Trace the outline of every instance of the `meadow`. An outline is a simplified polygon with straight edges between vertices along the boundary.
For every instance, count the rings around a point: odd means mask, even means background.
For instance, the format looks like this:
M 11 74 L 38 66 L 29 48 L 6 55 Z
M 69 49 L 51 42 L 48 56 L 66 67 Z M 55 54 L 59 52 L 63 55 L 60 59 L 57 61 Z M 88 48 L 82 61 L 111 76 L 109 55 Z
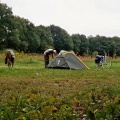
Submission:
M 94 61 L 94 59 L 88 58 L 90 59 L 81 58 L 84 63 L 91 69 L 87 70 L 77 70 L 55 69 L 45 69 L 44 66 L 43 56 L 35 54 L 21 54 L 17 53 L 15 61 L 14 68 L 8 68 L 4 61 L 4 54 L 0 54 L 0 120 L 119 120 L 120 118 L 120 59 L 112 59 L 112 68 L 96 68 Z

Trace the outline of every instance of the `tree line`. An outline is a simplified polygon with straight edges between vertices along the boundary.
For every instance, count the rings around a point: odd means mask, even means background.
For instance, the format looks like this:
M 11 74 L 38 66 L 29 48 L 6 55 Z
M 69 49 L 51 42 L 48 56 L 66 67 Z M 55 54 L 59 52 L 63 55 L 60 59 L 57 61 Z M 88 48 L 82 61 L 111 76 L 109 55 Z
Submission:
M 75 53 L 78 52 L 80 56 L 81 55 L 91 55 L 91 57 L 96 50 L 99 54 L 104 54 L 105 51 L 108 55 L 113 56 L 115 55 L 120 56 L 120 38 L 116 36 L 112 37 L 108 37 L 96 35 L 94 38 L 91 34 L 91 36 L 87 37 L 83 34 L 75 34 L 69 35 L 67 31 L 58 26 L 52 25 L 48 26 L 44 26 L 42 25 L 36 26 L 31 22 L 28 19 L 22 18 L 18 16 L 13 15 L 12 8 L 8 7 L 7 4 L 3 3 L 0 3 L 0 50 L 6 49 L 7 48 L 11 48 L 19 52 L 24 51 L 22 52 L 29 53 L 43 53 L 46 49 L 51 48 L 55 48 L 58 52 L 61 50 L 73 50 Z

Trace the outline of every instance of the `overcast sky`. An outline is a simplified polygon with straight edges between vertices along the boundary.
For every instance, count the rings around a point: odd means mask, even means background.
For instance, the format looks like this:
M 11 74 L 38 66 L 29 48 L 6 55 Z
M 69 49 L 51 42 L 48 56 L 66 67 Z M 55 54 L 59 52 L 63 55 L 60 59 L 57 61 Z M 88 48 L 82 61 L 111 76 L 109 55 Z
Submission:
M 38 25 L 50 26 L 52 24 L 58 26 L 67 31 L 70 35 L 73 34 L 77 34 L 77 33 L 86 35 L 87 36 L 91 36 L 89 35 L 95 36 L 97 35 L 109 37 L 117 36 L 120 37 L 120 0 L 1 0 L 2 3 L 6 3 L 8 7 L 12 7 L 13 14 L 24 18 L 29 20 L 31 22 L 37 26 Z

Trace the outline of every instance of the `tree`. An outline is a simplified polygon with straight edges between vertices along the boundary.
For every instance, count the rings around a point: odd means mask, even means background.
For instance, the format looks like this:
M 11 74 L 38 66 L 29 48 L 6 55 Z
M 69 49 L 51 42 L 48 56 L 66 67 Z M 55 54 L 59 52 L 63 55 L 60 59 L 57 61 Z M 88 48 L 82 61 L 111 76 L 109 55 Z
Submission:
M 25 34 L 26 40 L 27 38 L 28 46 L 28 52 L 31 52 L 29 53 L 33 52 L 32 53 L 35 52 L 36 52 L 38 47 L 40 44 L 39 37 L 37 33 L 36 32 L 36 28 L 33 23 L 32 23 L 28 20 L 25 21 L 27 32 Z
M 111 38 L 106 38 L 105 36 L 101 36 L 97 35 L 96 37 L 91 37 L 93 36 L 88 37 L 90 45 L 90 47 L 89 47 L 92 54 L 95 50 L 96 52 L 97 50 L 98 54 L 104 55 L 105 51 L 109 56 L 110 51 L 111 41 L 112 43 Z
M 81 44 L 80 45 L 80 55 L 84 55 L 82 54 L 89 50 L 89 41 L 86 37 L 86 36 L 82 34 L 83 35 L 80 35 Z
M 60 27 L 52 25 L 50 25 L 50 28 L 53 40 L 54 47 L 57 51 L 64 50 L 69 50 L 73 49 L 73 43 L 70 36 L 65 30 L 60 28 Z
M 112 39 L 111 37 L 110 48 L 110 56 L 114 57 L 115 56 L 120 53 L 118 53 L 120 46 L 120 38 L 118 37 L 113 37 Z
M 53 40 L 50 29 L 48 28 L 50 27 L 46 27 L 41 25 L 36 27 L 36 31 L 39 37 L 40 43 L 39 48 L 38 46 L 38 50 L 41 54 L 42 53 L 47 49 L 50 48 L 53 48 Z
M 0 3 L 0 49 L 2 49 L 6 47 L 7 47 L 8 43 L 7 45 L 7 40 L 9 36 L 8 36 L 11 32 L 11 26 L 12 28 L 11 24 L 12 20 L 11 21 L 12 17 L 12 13 L 13 15 L 11 8 L 9 8 L 6 4 Z
M 77 51 L 79 54 L 80 50 L 80 42 L 81 44 L 80 35 L 78 34 L 73 34 L 71 37 L 71 38 L 73 42 L 73 50 L 76 54 Z
M 96 52 L 96 41 L 94 37 L 93 36 L 89 36 L 88 38 L 89 42 L 89 46 L 90 56 L 92 57 L 94 55 L 94 51 L 96 54 L 95 50 Z

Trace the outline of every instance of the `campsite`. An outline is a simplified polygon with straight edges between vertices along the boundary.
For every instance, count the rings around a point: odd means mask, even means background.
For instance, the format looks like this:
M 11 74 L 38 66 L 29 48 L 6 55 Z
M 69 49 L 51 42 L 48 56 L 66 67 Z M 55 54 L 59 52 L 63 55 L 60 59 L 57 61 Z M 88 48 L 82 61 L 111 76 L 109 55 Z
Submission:
M 56 0 L 28 0 L 0 0 L 0 120 L 120 120 L 120 31 L 120 0 L 105 0 Z
M 43 55 L 31 54 L 26 54 L 18 53 L 16 56 L 14 68 L 8 68 L 4 63 L 4 54 L 0 54 L 0 116 L 1 120 L 33 120 L 31 119 L 40 120 L 84 120 L 111 120 L 116 119 L 116 120 L 120 119 L 120 73 L 120 59 L 112 59 L 112 68 L 96 68 L 94 61 L 94 58 L 86 57 L 79 57 L 90 69 L 71 70 L 67 69 L 53 69 L 49 68 L 45 69 L 44 64 Z

